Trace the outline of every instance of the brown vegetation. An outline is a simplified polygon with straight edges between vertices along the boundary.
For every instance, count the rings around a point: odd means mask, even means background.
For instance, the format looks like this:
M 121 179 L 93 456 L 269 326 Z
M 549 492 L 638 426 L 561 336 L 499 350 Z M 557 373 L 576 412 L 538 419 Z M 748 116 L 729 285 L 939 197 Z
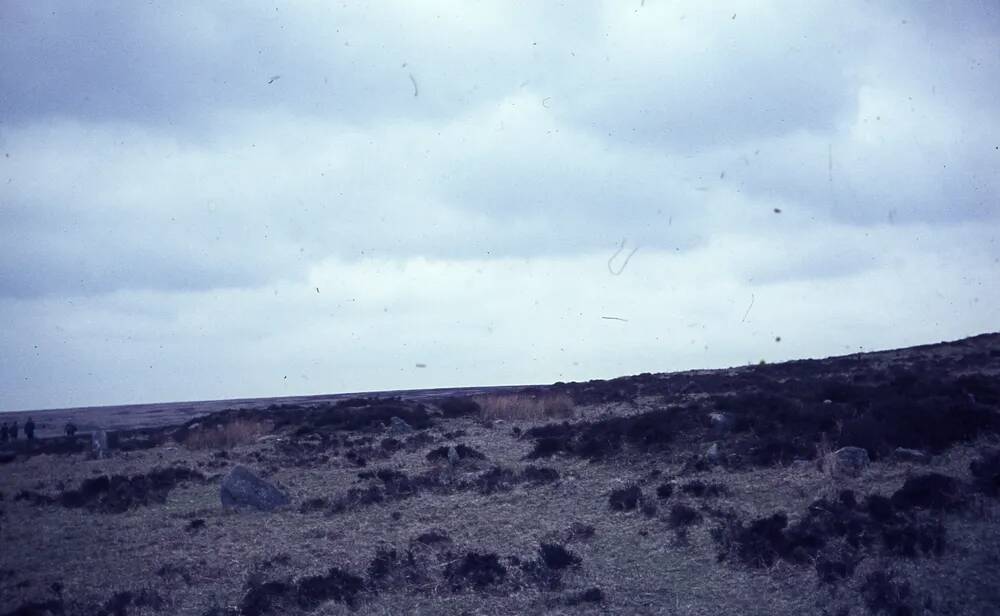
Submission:
M 187 433 L 184 443 L 189 449 L 229 449 L 239 445 L 249 444 L 270 431 L 270 427 L 264 422 L 240 419 L 229 423 L 211 427 L 200 427 Z
M 514 393 L 510 394 L 494 394 L 486 395 L 474 398 L 481 408 L 481 418 L 488 421 L 498 420 L 515 421 L 534 420 L 571 417 L 574 412 L 574 403 L 572 398 L 564 393 L 546 393 L 534 395 L 523 393 Z

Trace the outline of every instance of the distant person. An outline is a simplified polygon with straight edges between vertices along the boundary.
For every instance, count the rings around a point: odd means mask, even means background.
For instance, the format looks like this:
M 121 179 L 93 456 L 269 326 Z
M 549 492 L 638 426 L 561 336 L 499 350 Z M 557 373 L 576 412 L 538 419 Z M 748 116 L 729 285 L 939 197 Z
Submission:
M 29 416 L 24 426 L 25 435 L 28 441 L 34 440 L 35 430 L 35 424 Z
M 73 422 L 68 422 L 65 426 L 65 432 L 68 437 L 73 437 L 77 431 L 77 427 Z
M 3 422 L 2 426 L 0 426 L 0 442 L 5 443 L 9 440 L 9 429 L 7 423 Z
M 16 420 L 12 422 L 10 429 L 9 427 L 9 432 L 11 440 L 17 440 L 19 428 Z

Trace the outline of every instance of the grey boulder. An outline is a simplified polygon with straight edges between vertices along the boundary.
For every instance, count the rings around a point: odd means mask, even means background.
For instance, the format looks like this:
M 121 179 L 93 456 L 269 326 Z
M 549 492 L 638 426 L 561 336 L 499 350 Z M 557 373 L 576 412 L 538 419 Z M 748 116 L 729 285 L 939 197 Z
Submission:
M 848 446 L 837 450 L 829 455 L 828 464 L 831 471 L 834 475 L 857 477 L 869 466 L 870 462 L 869 456 L 866 449 L 852 446 Z
M 732 430 L 734 424 L 734 420 L 732 416 L 728 414 L 720 412 L 714 412 L 709 414 L 708 418 L 712 434 L 721 435 L 728 433 Z
M 250 508 L 262 511 L 271 511 L 277 508 L 288 504 L 290 500 L 288 496 L 274 485 L 259 477 L 244 466 L 238 465 L 222 480 L 220 491 L 222 506 L 228 509 L 245 509 Z

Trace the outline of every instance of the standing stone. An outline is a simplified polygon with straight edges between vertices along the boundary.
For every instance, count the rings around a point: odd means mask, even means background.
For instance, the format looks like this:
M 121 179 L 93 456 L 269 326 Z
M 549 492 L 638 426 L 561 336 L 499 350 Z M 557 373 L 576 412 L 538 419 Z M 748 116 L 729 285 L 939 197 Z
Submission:
M 459 463 L 460 457 L 456 447 L 449 447 L 447 452 L 448 460 L 451 465 L 455 465 Z
M 847 446 L 829 454 L 828 465 L 834 475 L 857 477 L 867 468 L 870 462 L 869 456 L 866 449 L 852 446 Z
M 251 508 L 263 511 L 271 511 L 290 502 L 289 497 L 275 486 L 269 482 L 260 478 L 244 466 L 237 464 L 222 481 L 220 489 L 220 494 L 222 506 L 227 509 L 238 509 Z
M 92 452 L 95 457 L 99 459 L 107 457 L 109 453 L 107 433 L 102 429 L 95 429 L 92 433 L 92 437 L 91 441 L 92 445 Z
M 718 464 L 721 460 L 721 456 L 719 447 L 717 443 L 713 443 L 706 452 L 705 457 L 706 461 L 712 464 Z
M 413 432 L 413 428 L 403 419 L 397 416 L 394 416 L 390 418 L 389 434 L 399 435 Z

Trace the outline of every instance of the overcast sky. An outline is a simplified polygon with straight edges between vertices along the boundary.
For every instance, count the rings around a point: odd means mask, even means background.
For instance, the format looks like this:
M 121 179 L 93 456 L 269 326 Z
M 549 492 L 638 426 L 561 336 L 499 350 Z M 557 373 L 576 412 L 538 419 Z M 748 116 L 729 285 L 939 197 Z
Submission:
M 5 0 L 0 12 L 0 410 L 471 385 L 542 383 L 829 355 L 934 342 L 1000 329 L 1000 7 L 996 2 L 680 2 L 676 0 L 523 3 L 438 1 L 274 3 L 60 2 Z

